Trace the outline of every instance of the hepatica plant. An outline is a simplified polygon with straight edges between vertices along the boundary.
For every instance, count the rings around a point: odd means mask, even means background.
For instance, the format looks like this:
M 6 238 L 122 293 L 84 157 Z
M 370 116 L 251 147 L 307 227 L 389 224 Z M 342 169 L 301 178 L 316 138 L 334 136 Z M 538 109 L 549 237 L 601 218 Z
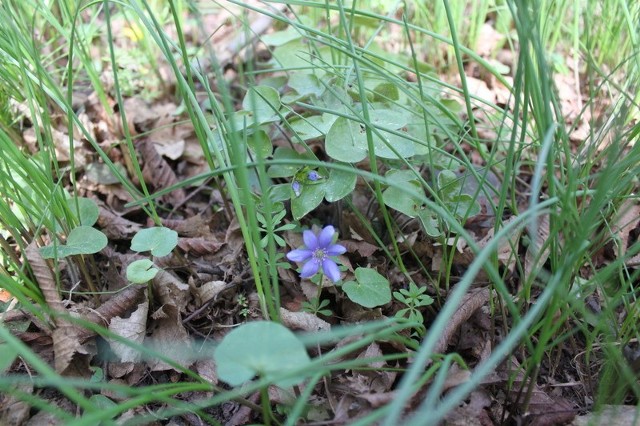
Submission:
M 337 238 L 337 233 L 332 225 L 326 226 L 317 234 L 310 230 L 303 231 L 303 235 L 304 247 L 293 250 L 287 254 L 287 258 L 294 262 L 299 262 L 304 263 L 300 272 L 301 278 L 310 278 L 317 274 L 320 270 L 334 283 L 340 281 L 340 271 L 333 257 L 342 254 L 346 252 L 346 248 L 340 244 L 336 244 Z

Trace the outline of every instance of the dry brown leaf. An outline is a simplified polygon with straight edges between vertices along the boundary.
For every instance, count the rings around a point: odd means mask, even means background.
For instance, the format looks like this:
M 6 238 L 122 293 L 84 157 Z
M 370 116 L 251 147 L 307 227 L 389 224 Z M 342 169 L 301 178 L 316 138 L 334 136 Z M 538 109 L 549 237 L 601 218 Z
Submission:
M 170 272 L 164 270 L 160 270 L 152 281 L 153 285 L 155 300 L 164 305 L 171 305 L 177 307 L 180 312 L 184 311 L 189 299 L 189 285 L 183 282 Z
M 599 413 L 590 413 L 586 415 L 576 417 L 569 425 L 574 426 L 606 425 L 609 426 L 640 426 L 640 418 L 638 415 L 638 407 L 631 405 L 623 405 L 615 406 L 611 405 L 601 406 L 601 409 Z
M 153 186 L 157 190 L 167 188 L 178 183 L 177 177 L 172 168 L 157 151 L 153 143 L 148 140 L 144 140 L 137 145 L 144 162 L 143 173 L 143 177 L 147 183 Z M 182 203 L 186 196 L 183 189 L 177 189 L 163 196 L 162 199 L 174 205 L 178 205 Z
M 162 225 L 175 231 L 182 237 L 188 237 L 192 238 L 197 237 L 207 237 L 211 235 L 209 224 L 205 218 L 201 214 L 197 214 L 184 219 L 162 219 Z M 147 221 L 147 227 L 156 226 L 150 217 Z
M 454 315 L 449 320 L 447 325 L 435 346 L 433 352 L 436 353 L 444 353 L 448 346 L 454 333 L 455 333 L 462 323 L 468 320 L 474 313 L 478 309 L 489 302 L 490 292 L 489 288 L 476 288 L 468 291 L 465 295 Z
M 180 312 L 176 306 L 171 304 L 165 304 L 153 313 L 154 323 L 153 332 L 144 342 L 156 351 L 168 357 L 182 366 L 186 368 L 193 362 L 193 354 L 191 346 L 191 340 L 187 332 L 182 323 Z M 153 371 L 169 370 L 174 368 L 161 360 L 149 360 L 149 367 Z
M 100 227 L 103 233 L 107 236 L 109 240 L 127 240 L 133 237 L 138 231 L 142 229 L 141 225 L 116 214 L 103 206 L 99 206 L 99 215 L 97 223 Z
M 194 238 L 180 238 L 178 242 L 178 247 L 186 253 L 188 253 L 199 256 L 204 256 L 210 254 L 217 253 L 224 244 L 223 242 L 219 242 L 211 237 L 204 238 L 200 237 Z
M 616 248 L 614 249 L 616 257 L 617 255 L 624 256 L 628 247 L 631 245 L 629 241 L 630 233 L 637 228 L 640 221 L 640 206 L 631 199 L 626 199 L 620 207 L 617 215 L 612 226 L 612 232 L 615 236 L 617 240 Z
M 311 332 L 322 331 L 328 331 L 331 327 L 329 323 L 321 319 L 310 313 L 301 311 L 302 312 L 293 312 L 281 307 L 280 310 L 280 314 L 283 325 L 291 329 L 303 330 Z
M 54 356 L 54 365 L 57 372 L 64 375 L 76 375 L 85 376 L 89 375 L 88 363 L 93 351 L 79 341 L 79 329 L 63 317 L 69 314 L 64 306 L 56 288 L 55 280 L 47 262 L 43 259 L 35 243 L 30 243 L 26 250 L 26 256 L 40 288 L 50 309 L 61 316 L 54 317 L 55 327 L 52 333 Z
M 525 257 L 524 271 L 527 278 L 545 263 L 550 254 L 550 249 L 548 246 L 544 251 L 540 251 L 550 235 L 550 229 L 549 214 L 545 214 L 538 218 L 538 222 L 537 231 L 535 236 L 531 235 L 532 230 L 528 227 L 528 232 L 531 238 L 531 242 L 527 249 Z
M 111 332 L 132 342 L 140 345 L 144 342 L 147 326 L 147 318 L 149 305 L 146 299 L 143 303 L 139 304 L 136 310 L 127 318 L 113 317 L 108 327 Z M 135 362 L 139 360 L 141 355 L 139 351 L 132 347 L 112 338 L 106 338 L 112 350 L 119 358 L 121 362 Z
M 195 297 L 196 301 L 196 305 L 199 307 L 203 305 L 208 301 L 213 299 L 220 293 L 230 287 L 225 281 L 218 280 L 207 282 L 198 287 L 194 285 L 192 287 L 192 291 Z

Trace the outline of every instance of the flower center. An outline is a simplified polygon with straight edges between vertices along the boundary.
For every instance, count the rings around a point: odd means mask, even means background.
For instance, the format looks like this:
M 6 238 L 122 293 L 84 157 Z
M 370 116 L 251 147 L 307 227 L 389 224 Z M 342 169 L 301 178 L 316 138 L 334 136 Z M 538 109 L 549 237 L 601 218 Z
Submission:
M 323 261 L 326 257 L 326 253 L 324 249 L 323 248 L 319 248 L 314 251 L 313 256 L 316 261 Z

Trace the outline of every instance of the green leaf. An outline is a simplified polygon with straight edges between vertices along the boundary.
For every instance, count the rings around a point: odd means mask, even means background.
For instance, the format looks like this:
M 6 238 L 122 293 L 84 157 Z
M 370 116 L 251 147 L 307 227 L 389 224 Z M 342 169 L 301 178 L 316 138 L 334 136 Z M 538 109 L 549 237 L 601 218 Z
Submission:
M 80 197 L 76 199 L 79 212 L 76 209 L 76 202 L 72 199 L 68 199 L 67 202 L 69 206 L 74 213 L 75 214 L 79 213 L 78 219 L 81 225 L 88 226 L 93 226 L 96 222 L 99 216 L 99 209 L 97 205 L 94 200 L 84 197 Z
M 357 282 L 350 281 L 343 284 L 342 288 L 350 299 L 354 302 L 368 308 L 371 308 L 391 302 L 391 293 L 389 281 L 373 269 L 360 267 L 355 270 Z
M 367 155 L 368 147 L 365 124 L 355 121 L 340 116 L 333 124 L 326 136 L 325 145 L 327 155 L 339 161 L 350 163 L 355 163 L 364 159 Z M 401 136 L 392 134 L 382 129 L 397 130 L 403 128 L 407 123 L 406 114 L 399 110 L 379 109 L 370 111 L 370 121 L 373 126 L 378 129 L 384 140 L 374 133 L 372 137 L 376 156 L 392 159 L 411 157 L 415 154 L 413 142 Z M 391 145 L 398 155 L 392 151 Z
M 131 242 L 131 250 L 138 252 L 151 251 L 152 256 L 160 257 L 168 255 L 177 246 L 178 238 L 177 232 L 165 227 L 150 227 L 152 228 L 143 229 L 136 233 Z
M 294 40 L 300 39 L 302 36 L 299 30 L 293 27 L 289 26 L 287 29 L 267 34 L 261 37 L 261 41 L 267 45 L 274 46 L 280 46 L 285 44 Z
M 294 220 L 298 220 L 317 207 L 321 203 L 325 193 L 325 189 L 324 185 L 304 185 L 299 197 L 292 196 L 291 201 L 291 208 Z
M 417 193 L 422 193 L 423 191 L 414 173 L 410 170 L 390 170 L 385 176 L 389 181 L 398 186 L 390 186 L 382 192 L 385 205 L 398 211 L 410 217 L 417 217 L 424 202 L 418 198 L 412 196 L 402 188 L 408 188 Z
M 315 160 L 314 154 L 309 153 L 299 153 L 293 149 L 284 147 L 277 147 L 272 158 L 275 160 Z M 287 177 L 294 176 L 301 166 L 298 164 L 289 165 L 285 164 L 271 165 L 267 171 L 267 175 L 272 178 Z
M 281 106 L 280 96 L 277 90 L 268 86 L 256 86 L 250 88 L 244 98 L 242 104 L 243 109 L 253 114 L 256 123 L 261 124 L 266 123 L 278 118 L 278 112 Z
M 374 89 L 374 101 L 378 102 L 382 102 L 397 101 L 399 98 L 399 91 L 397 85 L 390 82 L 384 82 L 377 85 Z
M 85 254 L 94 254 L 105 248 L 108 242 L 107 237 L 100 231 L 88 226 L 80 226 L 73 229 L 69 234 L 67 238 L 66 244 L 59 244 L 54 251 L 54 245 L 50 245 L 40 248 L 40 252 L 44 259 L 48 259 L 56 257 L 61 258 L 74 255 Z
M 316 75 L 302 72 L 291 73 L 288 83 L 289 87 L 293 89 L 302 97 L 314 96 L 319 97 L 324 93 L 325 89 Z
M 356 173 L 332 169 L 330 172 L 329 177 L 324 185 L 325 191 L 325 199 L 329 202 L 334 202 L 343 198 L 352 192 L 355 188 L 357 177 Z
M 291 185 L 287 183 L 281 184 L 274 185 L 270 187 L 268 192 L 271 202 L 279 202 L 289 200 L 291 197 Z
M 225 336 L 214 352 L 214 358 L 219 378 L 232 386 L 238 386 L 250 380 L 256 375 L 265 378 L 273 380 L 280 374 L 288 371 L 301 369 L 310 363 L 310 359 L 303 344 L 289 329 L 278 323 L 262 321 L 243 324 Z M 287 387 L 299 383 L 304 377 L 291 377 L 275 382 L 279 387 Z
M 290 122 L 290 129 L 296 133 L 298 137 L 305 141 L 319 138 L 327 134 L 329 130 L 338 117 L 332 114 L 325 113 L 321 115 L 316 115 L 304 118 L 297 119 Z
M 147 259 L 141 259 L 133 262 L 127 266 L 126 276 L 129 281 L 133 283 L 140 284 L 148 282 L 154 278 L 159 271 L 151 260 Z
M 247 137 L 247 144 L 251 151 L 261 158 L 264 159 L 272 155 L 273 146 L 272 142 L 268 135 L 265 131 L 260 129 Z
M 11 345 L 7 343 L 0 343 L 0 353 L 2 353 L 2 357 L 0 357 L 0 373 L 5 373 L 6 370 L 9 369 L 17 357 L 18 354 L 15 348 Z
M 93 404 L 93 406 L 99 409 L 106 410 L 114 407 L 117 405 L 114 401 L 103 395 L 99 394 L 93 394 L 89 399 Z
M 367 155 L 367 145 L 364 125 L 342 117 L 338 117 L 333 124 L 326 135 L 325 144 L 326 153 L 332 158 L 338 161 L 349 163 L 356 163 L 362 161 Z

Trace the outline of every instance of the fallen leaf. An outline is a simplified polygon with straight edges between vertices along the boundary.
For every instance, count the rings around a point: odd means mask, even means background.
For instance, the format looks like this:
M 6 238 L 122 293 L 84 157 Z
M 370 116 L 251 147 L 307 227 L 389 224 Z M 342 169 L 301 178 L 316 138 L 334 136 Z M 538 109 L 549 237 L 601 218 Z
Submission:
M 302 311 L 300 312 L 293 312 L 281 307 L 280 310 L 280 314 L 282 322 L 287 328 L 307 331 L 311 332 L 322 331 L 328 331 L 331 327 L 329 323 L 310 313 Z
M 139 304 L 136 310 L 127 318 L 116 317 L 112 318 L 108 328 L 111 332 L 132 342 L 140 345 L 144 342 L 147 326 L 147 318 L 149 305 L 146 299 L 143 303 Z M 126 344 L 112 338 L 106 337 L 113 352 L 118 356 L 121 362 L 135 362 L 139 360 L 141 355 L 137 349 L 133 348 Z

